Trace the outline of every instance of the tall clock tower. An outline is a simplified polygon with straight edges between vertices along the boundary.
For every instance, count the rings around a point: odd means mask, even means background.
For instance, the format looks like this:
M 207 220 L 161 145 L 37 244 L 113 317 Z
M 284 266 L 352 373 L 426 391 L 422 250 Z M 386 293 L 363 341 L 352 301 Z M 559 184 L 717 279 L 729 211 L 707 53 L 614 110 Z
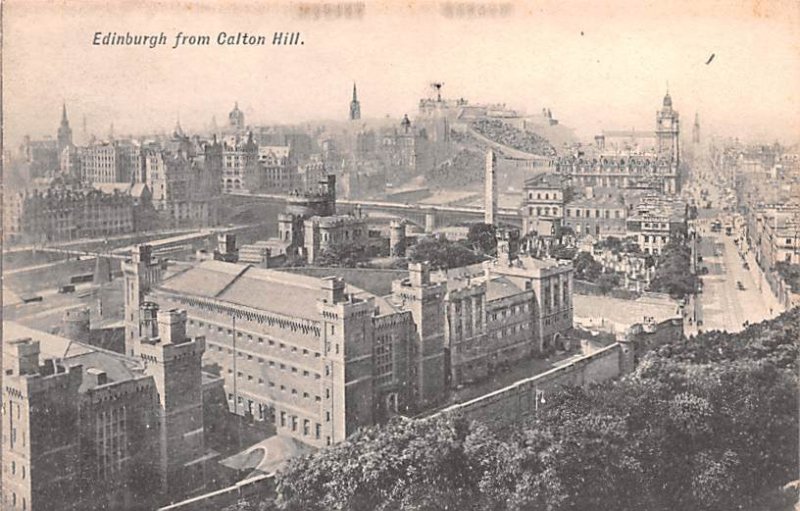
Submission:
M 679 117 L 678 112 L 673 109 L 671 96 L 668 91 L 663 100 L 663 104 L 662 109 L 657 112 L 657 123 L 656 127 L 657 147 L 659 156 L 670 159 L 677 165 L 679 162 Z

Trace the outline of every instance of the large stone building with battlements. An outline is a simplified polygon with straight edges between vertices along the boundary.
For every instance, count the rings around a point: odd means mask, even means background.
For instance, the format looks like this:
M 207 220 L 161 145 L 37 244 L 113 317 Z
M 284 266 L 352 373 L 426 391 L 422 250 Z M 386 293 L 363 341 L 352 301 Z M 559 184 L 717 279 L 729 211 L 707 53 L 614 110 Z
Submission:
M 205 445 L 204 399 L 220 379 L 200 372 L 205 343 L 202 337 L 187 337 L 185 311 L 157 309 L 153 304 L 142 304 L 141 325 L 137 325 L 136 356 L 123 355 L 12 323 L 4 323 L 3 373 L 2 509 L 19 511 L 121 509 L 150 510 L 165 502 L 202 492 L 206 481 L 206 464 L 211 456 Z
M 155 303 L 162 309 L 186 309 L 188 334 L 206 338 L 205 366 L 212 366 L 223 378 L 230 412 L 273 423 L 279 433 L 319 448 L 341 441 L 359 428 L 383 421 L 395 414 L 422 411 L 446 400 L 450 388 L 489 377 L 492 373 L 517 362 L 561 348 L 563 337 L 572 327 L 572 263 L 520 257 L 504 238 L 498 261 L 442 272 L 432 272 L 425 263 L 410 264 L 407 276 L 393 280 L 390 292 L 369 291 L 349 284 L 341 278 L 304 275 L 221 261 L 206 261 L 165 277 L 145 245 L 136 250 L 132 262 L 124 266 L 126 337 L 134 347 L 143 319 L 144 304 Z

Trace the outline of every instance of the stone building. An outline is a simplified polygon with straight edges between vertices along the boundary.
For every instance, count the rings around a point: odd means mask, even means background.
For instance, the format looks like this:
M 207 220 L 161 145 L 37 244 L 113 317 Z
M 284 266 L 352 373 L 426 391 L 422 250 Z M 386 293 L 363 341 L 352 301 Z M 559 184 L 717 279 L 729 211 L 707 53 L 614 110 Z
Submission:
M 570 197 L 570 192 L 564 181 L 563 177 L 554 173 L 541 173 L 525 181 L 524 186 L 524 195 L 521 210 L 521 214 L 523 221 L 523 233 L 529 233 L 534 232 L 543 237 L 559 235 L 564 215 L 564 208 Z
M 635 155 L 619 157 L 611 154 L 603 154 L 598 157 L 591 159 L 580 157 L 566 157 L 559 159 L 556 163 L 557 171 L 569 179 L 575 187 L 597 186 L 614 187 L 628 189 L 643 189 L 656 191 L 669 194 L 677 194 L 680 189 L 678 167 L 674 161 L 651 155 Z
M 133 232 L 135 227 L 135 211 L 134 198 L 129 195 L 116 192 L 108 194 L 95 189 L 72 189 L 61 187 L 53 187 L 43 191 L 35 190 L 5 194 L 3 208 L 3 239 L 9 243 L 64 241 L 82 238 L 112 236 Z
M 425 150 L 424 146 L 427 140 L 427 135 L 425 129 L 418 129 L 413 126 L 406 114 L 400 124 L 399 128 L 388 128 L 381 131 L 379 139 L 379 155 L 388 168 L 403 172 L 417 171 L 421 154 Z
M 290 146 L 260 146 L 258 149 L 259 172 L 260 176 L 259 183 L 259 188 L 264 191 L 275 193 L 286 193 L 296 188 L 298 179 L 298 171 L 297 166 L 292 157 Z
M 579 197 L 569 202 L 564 209 L 564 225 L 569 226 L 577 236 L 590 235 L 596 238 L 604 238 L 610 236 L 624 237 L 626 233 L 627 208 L 621 196 L 613 194 L 588 197 Z
M 332 248 L 344 246 L 352 247 L 357 250 L 366 250 L 368 245 L 368 228 L 366 218 L 358 212 L 354 215 L 314 216 L 304 221 L 304 238 L 303 253 L 308 264 L 314 264 L 325 251 Z
M 207 338 L 207 349 L 204 364 L 218 367 L 223 378 L 231 412 L 274 423 L 278 432 L 318 447 L 340 441 L 358 428 L 381 420 L 414 402 L 409 400 L 408 354 L 415 332 L 410 312 L 396 311 L 383 300 L 336 278 L 316 278 L 216 261 L 206 261 L 190 269 L 150 286 L 144 301 L 157 303 L 163 308 L 178 306 L 187 309 L 189 333 Z M 135 287 L 137 273 L 126 273 L 126 287 Z
M 142 162 L 139 144 L 129 141 L 112 140 L 96 142 L 83 148 L 80 153 L 80 179 L 87 184 L 98 183 L 131 182 L 139 174 Z
M 683 200 L 655 195 L 644 196 L 626 220 L 626 235 L 636 238 L 640 249 L 646 254 L 659 255 L 666 245 L 674 239 L 682 240 L 687 234 L 688 228 L 687 218 L 688 214 L 688 206 Z
M 563 157 L 556 161 L 557 171 L 570 179 L 572 186 L 609 186 L 628 189 L 645 189 L 673 195 L 678 194 L 681 188 L 680 163 L 680 133 L 678 112 L 674 110 L 671 97 L 668 92 L 663 100 L 661 109 L 656 112 L 656 126 L 654 131 L 614 131 L 595 137 L 596 145 L 594 157 L 575 156 Z
M 203 395 L 213 378 L 201 380 L 200 363 L 205 340 L 188 338 L 185 331 L 185 313 L 178 311 L 159 312 L 150 307 L 146 336 L 140 337 L 141 357 L 130 357 L 10 323 L 4 325 L 4 352 L 2 502 L 3 509 L 34 511 L 45 509 L 152 509 L 165 501 L 196 493 L 205 486 L 205 453 Z
M 208 141 L 192 140 L 176 131 L 172 138 L 161 145 L 150 147 L 144 150 L 144 181 L 151 190 L 153 206 L 162 219 L 162 224 L 173 226 L 208 226 L 217 224 L 221 182 L 223 153 L 222 146 L 216 140 Z
M 254 142 L 252 133 L 248 133 L 247 138 L 242 140 L 239 136 L 227 138 L 223 143 L 222 191 L 227 192 L 249 192 L 257 189 L 259 185 L 259 176 L 258 145 Z
M 187 312 L 189 334 L 207 338 L 206 366 L 216 366 L 223 379 L 230 412 L 273 423 L 278 432 L 317 447 L 341 441 L 358 428 L 382 421 L 395 413 L 420 411 L 444 401 L 451 387 L 485 378 L 497 370 L 533 356 L 563 347 L 563 337 L 572 327 L 572 264 L 516 256 L 515 249 L 508 247 L 497 261 L 434 274 L 424 262 L 409 265 L 408 277 L 393 280 L 389 294 L 376 294 L 351 285 L 337 277 L 316 277 L 218 261 L 205 261 L 165 279 L 144 246 L 137 251 L 131 264 L 125 266 L 126 326 L 134 343 L 143 320 L 143 303 L 156 303 L 163 309 L 184 308 Z

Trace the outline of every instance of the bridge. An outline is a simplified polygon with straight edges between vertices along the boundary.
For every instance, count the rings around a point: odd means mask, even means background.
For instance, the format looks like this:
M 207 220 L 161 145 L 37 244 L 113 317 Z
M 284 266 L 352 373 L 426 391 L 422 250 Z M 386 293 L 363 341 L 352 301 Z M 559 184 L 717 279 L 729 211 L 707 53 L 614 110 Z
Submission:
M 403 219 L 425 228 L 425 232 L 430 232 L 437 228 L 454 225 L 482 222 L 484 218 L 484 209 L 479 207 L 426 205 L 369 200 L 337 199 L 336 204 L 338 213 L 352 213 L 358 206 L 365 213 L 384 217 L 388 219 Z M 223 199 L 229 217 L 227 222 L 253 218 L 266 218 L 275 217 L 283 211 L 288 195 L 259 193 L 249 194 L 235 192 L 226 194 Z M 498 216 L 501 221 L 521 228 L 522 220 L 518 209 L 498 208 Z

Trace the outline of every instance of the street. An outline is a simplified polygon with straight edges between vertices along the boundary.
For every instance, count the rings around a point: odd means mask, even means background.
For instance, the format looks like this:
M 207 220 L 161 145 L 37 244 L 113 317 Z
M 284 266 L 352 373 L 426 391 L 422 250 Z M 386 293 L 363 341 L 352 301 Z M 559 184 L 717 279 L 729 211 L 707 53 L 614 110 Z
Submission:
M 744 261 L 740 255 L 732 237 L 719 233 L 712 233 L 707 228 L 700 242 L 700 254 L 703 260 L 698 266 L 708 268 L 708 273 L 701 277 L 703 282 L 703 292 L 698 294 L 696 302 L 697 318 L 703 321 L 700 330 L 724 330 L 735 332 L 742 330 L 745 322 L 752 323 L 758 322 L 776 315 L 778 311 L 768 290 L 763 290 L 753 272 L 743 267 Z M 698 325 L 694 324 L 690 332 L 696 333 Z M 742 284 L 743 289 L 739 289 L 738 282 Z

